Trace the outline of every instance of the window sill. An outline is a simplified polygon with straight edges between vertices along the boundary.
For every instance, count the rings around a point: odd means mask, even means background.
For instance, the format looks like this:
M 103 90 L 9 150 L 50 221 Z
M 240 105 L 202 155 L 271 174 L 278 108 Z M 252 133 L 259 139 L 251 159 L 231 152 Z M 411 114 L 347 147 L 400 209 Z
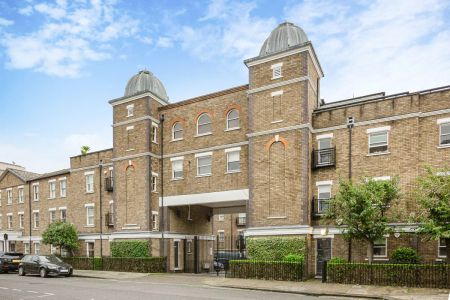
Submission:
M 93 228 L 96 226 L 94 225 L 85 225 L 84 228 Z
M 239 127 L 235 127 L 237 128 L 233 128 L 225 129 L 224 132 L 235 131 L 235 130 L 239 130 L 242 128 Z
M 18 202 L 18 204 L 24 204 L 24 202 Z
M 127 115 L 127 118 L 133 117 L 135 115 Z
M 94 194 L 94 191 L 86 191 L 85 194 Z
M 39 201 L 39 199 L 35 199 L 32 201 L 37 202 Z
M 205 177 L 210 177 L 213 175 L 211 174 L 207 174 L 203 175 L 199 175 L 195 176 L 198 178 Z
M 437 146 L 437 149 L 441 149 L 450 148 L 450 144 L 446 145 L 441 145 Z
M 172 139 L 171 142 L 173 142 L 182 141 L 183 139 L 184 138 L 179 138 L 177 139 Z
M 277 121 L 272 121 L 271 124 L 275 124 L 283 122 L 283 120 L 275 120 Z
M 52 200 L 56 199 L 56 197 L 49 197 L 48 200 Z
M 178 181 L 183 180 L 185 179 L 182 177 L 180 178 L 173 178 L 170 180 L 174 181 Z
M 136 150 L 134 149 L 129 149 L 125 150 L 125 152 L 130 152 Z
M 7 206 L 11 206 L 12 204 L 13 203 L 8 203 Z
M 237 170 L 235 171 L 228 171 L 224 173 L 226 174 L 230 174 L 241 173 L 241 170 Z
M 283 78 L 283 76 L 280 76 L 276 77 L 272 77 L 271 80 L 274 80 Z
M 152 141 L 152 143 L 158 145 L 158 142 Z
M 68 196 L 60 196 L 60 198 L 66 198 Z
M 287 216 L 275 216 L 273 217 L 267 217 L 267 219 L 287 219 Z
M 205 136 L 212 135 L 212 132 L 208 132 L 210 133 L 198 134 L 193 137 L 201 137 Z
M 379 156 L 386 155 L 390 154 L 389 150 L 388 152 L 372 153 L 367 154 L 366 156 Z
M 33 228 L 32 230 L 35 231 L 39 231 L 41 229 L 37 228 Z

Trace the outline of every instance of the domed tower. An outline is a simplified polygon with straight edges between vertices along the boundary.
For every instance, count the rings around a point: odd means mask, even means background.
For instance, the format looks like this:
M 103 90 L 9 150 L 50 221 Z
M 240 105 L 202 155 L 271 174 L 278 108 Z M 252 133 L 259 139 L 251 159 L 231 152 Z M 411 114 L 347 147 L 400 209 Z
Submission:
M 249 70 L 248 108 L 249 112 L 249 172 L 250 198 L 248 210 L 249 224 L 249 234 L 254 229 L 277 226 L 303 226 L 309 224 L 309 205 L 311 196 L 309 184 L 310 174 L 311 128 L 312 112 L 317 106 L 319 95 L 319 81 L 323 74 L 312 45 L 303 29 L 289 22 L 284 22 L 276 27 L 264 42 L 258 56 L 244 61 Z
M 124 96 L 108 102 L 113 106 L 113 143 L 114 185 L 113 194 L 114 216 L 114 231 L 119 232 L 146 231 L 158 231 L 157 223 L 159 207 L 158 202 L 158 191 L 160 187 L 159 179 L 160 129 L 158 108 L 168 104 L 168 98 L 164 86 L 160 80 L 150 72 L 146 70 L 142 70 L 130 78 L 126 86 Z

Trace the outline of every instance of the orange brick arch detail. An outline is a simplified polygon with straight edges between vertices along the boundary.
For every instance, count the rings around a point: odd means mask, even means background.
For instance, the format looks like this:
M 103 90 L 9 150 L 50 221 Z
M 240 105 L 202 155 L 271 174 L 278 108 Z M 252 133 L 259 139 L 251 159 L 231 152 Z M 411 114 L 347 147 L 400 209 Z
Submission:
M 133 161 L 131 164 L 127 164 L 124 169 L 125 169 L 125 173 L 127 170 L 127 169 L 131 167 L 135 169 L 133 170 L 136 170 L 136 167 Z
M 242 109 L 241 105 L 237 104 L 232 104 L 228 106 L 227 105 L 226 111 L 225 109 L 224 114 L 225 118 L 231 110 L 234 109 L 238 110 L 240 115 L 242 113 Z
M 185 119 L 185 118 L 179 116 L 175 116 L 174 118 L 170 120 L 169 125 L 170 123 L 170 128 L 173 128 L 174 124 L 178 122 L 179 122 L 184 126 L 186 120 Z
M 273 137 L 267 142 L 266 143 L 264 147 L 266 151 L 269 151 L 270 148 L 273 143 L 277 142 L 277 135 Z M 279 142 L 283 143 L 285 150 L 288 146 L 288 141 L 284 138 L 278 135 L 278 142 Z
M 202 110 L 196 114 L 195 118 L 194 119 L 194 123 L 195 127 L 197 125 L 197 121 L 200 115 L 202 115 L 204 113 L 208 114 L 211 119 L 212 122 L 212 119 L 214 115 L 214 114 L 211 110 L 207 109 L 204 109 Z

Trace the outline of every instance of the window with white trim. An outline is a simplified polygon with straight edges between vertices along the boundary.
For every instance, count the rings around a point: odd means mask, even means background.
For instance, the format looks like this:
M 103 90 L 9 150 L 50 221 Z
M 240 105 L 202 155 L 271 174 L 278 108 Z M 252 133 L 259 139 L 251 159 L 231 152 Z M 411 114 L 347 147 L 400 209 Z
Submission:
M 127 112 L 127 117 L 130 117 L 134 115 L 134 104 L 131 104 L 126 106 Z
M 369 133 L 369 154 L 386 153 L 388 150 L 388 130 L 384 131 Z
M 63 209 L 60 208 L 59 210 L 60 212 L 60 219 L 62 222 L 66 222 L 67 214 L 67 212 L 65 208 Z
M 25 242 L 24 245 L 24 254 L 30 254 L 30 244 L 27 242 Z
M 331 196 L 331 184 L 322 184 L 324 185 L 319 185 L 317 186 L 318 190 L 318 213 L 321 214 L 326 213 L 327 208 L 328 209 Z
M 12 229 L 13 227 L 13 218 L 12 214 L 7 214 L 7 227 L 8 229 Z
M 95 247 L 94 249 L 95 243 L 93 242 L 87 242 L 86 245 L 87 257 L 94 257 L 94 251 Z
M 439 141 L 440 141 L 439 145 L 442 146 L 446 146 L 450 145 L 450 123 L 444 123 L 439 125 L 440 138 Z
M 49 184 L 49 198 L 52 199 L 56 198 L 56 182 L 54 181 L 50 181 Z
M 239 119 L 239 111 L 236 109 L 231 109 L 227 114 L 227 130 L 236 129 L 240 128 Z
M 282 77 L 282 63 L 278 63 L 271 66 L 272 72 L 272 79 L 277 79 Z
M 438 241 L 438 257 L 442 258 L 446 258 L 447 254 L 446 244 L 444 239 L 442 238 L 441 237 Z
M 206 113 L 204 113 L 200 115 L 197 120 L 197 136 L 205 135 L 213 133 L 212 132 L 212 124 L 210 116 Z
M 39 215 L 39 211 L 34 211 L 33 214 L 33 227 L 34 229 L 38 229 L 40 225 Z
M 151 188 L 152 192 L 157 192 L 157 179 L 158 175 L 156 173 L 152 173 Z
M 219 214 L 218 217 L 218 221 L 224 221 L 225 216 L 223 214 Z
M 57 247 L 52 244 L 50 246 L 50 254 L 55 254 L 57 251 Z
M 24 203 L 24 188 L 19 188 L 18 191 L 18 203 Z
M 240 151 L 238 150 L 236 151 L 231 151 L 226 153 L 227 157 L 227 172 L 230 173 L 235 172 L 239 172 L 240 170 Z
M 86 226 L 94 226 L 94 205 L 88 205 L 90 206 L 86 206 Z
M 224 230 L 218 230 L 218 241 L 222 243 L 225 241 L 225 234 Z
M 56 220 L 56 209 L 54 210 L 49 210 L 49 222 L 50 224 L 55 222 Z
M 64 198 L 65 196 L 66 198 L 67 190 L 67 181 L 66 179 L 62 179 L 61 181 L 60 179 L 60 197 Z
M 183 179 L 183 159 L 179 159 L 177 160 L 173 160 L 172 163 L 172 179 Z
M 154 211 L 152 211 L 152 230 L 154 231 L 158 231 L 159 229 L 159 219 L 158 212 Z
M 373 249 L 373 253 L 374 257 L 386 257 L 387 255 L 387 238 L 382 238 L 375 241 L 374 242 Z
M 94 191 L 94 174 L 86 174 L 86 192 L 89 193 L 93 193 Z
M 332 148 L 332 140 L 331 136 L 326 138 L 321 138 L 317 140 L 318 146 L 318 151 L 319 149 L 317 160 L 318 158 L 318 164 L 321 165 L 326 165 L 332 163 L 332 152 L 328 149 Z
M 7 190 L 7 204 L 10 205 L 12 204 L 13 200 L 12 189 L 8 189 L 10 190 Z
M 197 157 L 197 176 L 208 176 L 212 174 L 212 155 L 207 155 L 205 156 L 201 156 Z
M 158 127 L 156 125 L 152 125 L 152 142 L 157 144 L 158 142 Z
M 34 252 L 35 255 L 40 255 L 40 243 L 36 242 L 34 244 L 35 251 Z
M 24 228 L 24 213 L 22 212 L 20 213 L 18 213 L 19 224 L 19 228 L 22 229 Z
M 183 138 L 183 127 L 181 123 L 179 122 L 177 122 L 173 124 L 172 129 L 172 139 L 173 141 L 182 140 Z
M 33 200 L 35 201 L 39 201 L 39 185 L 33 185 Z

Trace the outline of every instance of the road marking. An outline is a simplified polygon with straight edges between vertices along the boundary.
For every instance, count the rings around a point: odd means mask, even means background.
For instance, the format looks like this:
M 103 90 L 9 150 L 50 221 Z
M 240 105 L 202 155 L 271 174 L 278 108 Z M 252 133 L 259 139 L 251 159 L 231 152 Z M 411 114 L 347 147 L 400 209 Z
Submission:
M 44 295 L 38 296 L 37 297 L 37 298 L 41 298 L 50 296 L 54 296 L 54 294 L 50 293 L 45 293 Z
M 23 290 L 17 289 L 13 289 L 11 290 L 21 292 Z
M 5 287 L 0 287 L 0 289 L 6 290 L 10 289 Z
M 39 292 L 33 291 L 27 291 L 28 293 L 32 293 L 37 294 Z

